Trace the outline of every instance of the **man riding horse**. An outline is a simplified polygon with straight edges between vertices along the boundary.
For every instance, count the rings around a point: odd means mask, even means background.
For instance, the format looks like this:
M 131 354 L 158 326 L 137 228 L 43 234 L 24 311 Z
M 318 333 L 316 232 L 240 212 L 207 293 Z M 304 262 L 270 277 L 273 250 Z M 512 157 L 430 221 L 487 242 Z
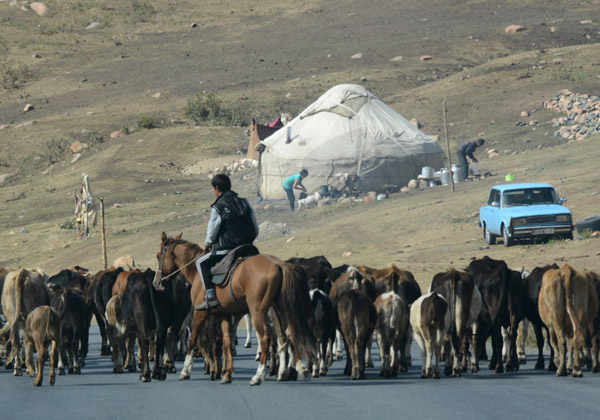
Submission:
M 196 310 L 204 310 L 218 306 L 212 279 L 211 269 L 232 250 L 240 245 L 251 244 L 258 235 L 258 224 L 253 209 L 245 198 L 238 197 L 237 193 L 231 191 L 231 180 L 226 174 L 219 174 L 214 176 L 211 182 L 216 199 L 211 206 L 211 213 L 207 228 L 207 233 L 205 242 L 206 248 L 211 251 L 196 260 L 196 266 L 206 288 L 206 296 L 203 303 L 195 307 Z

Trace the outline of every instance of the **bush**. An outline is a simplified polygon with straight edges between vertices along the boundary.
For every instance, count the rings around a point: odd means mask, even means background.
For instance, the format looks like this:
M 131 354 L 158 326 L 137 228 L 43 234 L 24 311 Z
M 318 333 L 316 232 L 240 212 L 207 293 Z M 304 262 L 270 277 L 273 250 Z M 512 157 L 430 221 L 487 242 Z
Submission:
M 191 118 L 197 125 L 201 122 L 207 122 L 216 123 L 220 117 L 221 111 L 221 101 L 212 93 L 203 92 L 202 94 L 197 94 L 193 99 L 189 100 L 187 105 L 184 109 L 185 116 Z
M 28 79 L 33 75 L 30 70 L 26 65 L 22 64 L 13 65 L 7 62 L 0 62 L 0 85 L 6 90 L 16 89 L 20 87 Z
M 251 118 L 251 115 L 246 111 L 246 107 L 238 103 L 230 108 L 224 107 L 221 100 L 217 98 L 215 94 L 204 92 L 189 100 L 184 110 L 184 115 L 194 121 L 196 125 L 203 123 L 210 125 L 239 126 L 245 126 Z
M 138 127 L 140 128 L 151 129 L 159 127 L 160 121 L 154 117 L 145 115 L 140 117 L 138 121 Z

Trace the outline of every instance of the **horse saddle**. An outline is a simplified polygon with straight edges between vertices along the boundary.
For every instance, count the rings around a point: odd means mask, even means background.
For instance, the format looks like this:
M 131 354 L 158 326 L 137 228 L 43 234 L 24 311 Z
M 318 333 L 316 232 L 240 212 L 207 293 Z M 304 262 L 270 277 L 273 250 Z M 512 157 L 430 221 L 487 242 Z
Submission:
M 225 287 L 229 281 L 239 263 L 251 256 L 257 255 L 261 252 L 253 245 L 249 244 L 245 244 L 237 247 L 230 251 L 221 261 L 211 268 L 212 280 L 213 284 L 220 287 Z

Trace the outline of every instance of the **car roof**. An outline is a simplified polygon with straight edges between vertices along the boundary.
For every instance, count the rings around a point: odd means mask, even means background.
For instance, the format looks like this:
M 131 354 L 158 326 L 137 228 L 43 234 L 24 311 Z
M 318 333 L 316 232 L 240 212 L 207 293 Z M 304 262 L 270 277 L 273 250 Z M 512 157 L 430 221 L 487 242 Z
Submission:
M 501 191 L 501 192 L 510 190 L 530 188 L 555 188 L 551 185 L 542 183 L 515 183 L 513 184 L 505 184 L 497 185 L 491 188 Z

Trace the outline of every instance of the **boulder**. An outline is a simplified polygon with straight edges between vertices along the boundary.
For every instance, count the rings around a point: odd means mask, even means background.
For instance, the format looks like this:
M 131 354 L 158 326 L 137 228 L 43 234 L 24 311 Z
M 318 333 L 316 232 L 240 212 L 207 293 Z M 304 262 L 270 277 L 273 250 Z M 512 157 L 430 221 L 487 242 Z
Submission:
M 120 130 L 118 131 L 116 131 L 110 134 L 110 138 L 113 139 L 115 139 L 125 135 L 124 131 Z
M 7 173 L 5 174 L 1 174 L 0 177 L 0 186 L 3 186 L 8 180 L 16 175 L 16 173 Z
M 519 25 L 509 25 L 504 29 L 505 33 L 510 34 L 516 33 L 518 32 L 525 31 L 527 28 L 523 26 Z
M 428 61 L 432 59 L 433 57 L 430 55 L 422 55 L 421 57 L 420 55 L 420 60 L 423 61 Z
M 121 267 L 125 270 L 131 270 L 135 268 L 135 263 L 133 258 L 131 255 L 127 255 L 118 258 L 113 262 L 112 266 L 116 268 Z
M 30 4 L 30 8 L 34 11 L 40 16 L 45 16 L 48 14 L 49 10 L 47 6 L 43 3 L 39 2 L 34 2 Z
M 415 179 L 411 179 L 408 183 L 407 187 L 413 190 L 418 188 L 419 186 L 419 184 L 417 180 Z
M 70 151 L 75 154 L 80 153 L 83 149 L 87 148 L 87 144 L 78 141 L 70 145 Z

